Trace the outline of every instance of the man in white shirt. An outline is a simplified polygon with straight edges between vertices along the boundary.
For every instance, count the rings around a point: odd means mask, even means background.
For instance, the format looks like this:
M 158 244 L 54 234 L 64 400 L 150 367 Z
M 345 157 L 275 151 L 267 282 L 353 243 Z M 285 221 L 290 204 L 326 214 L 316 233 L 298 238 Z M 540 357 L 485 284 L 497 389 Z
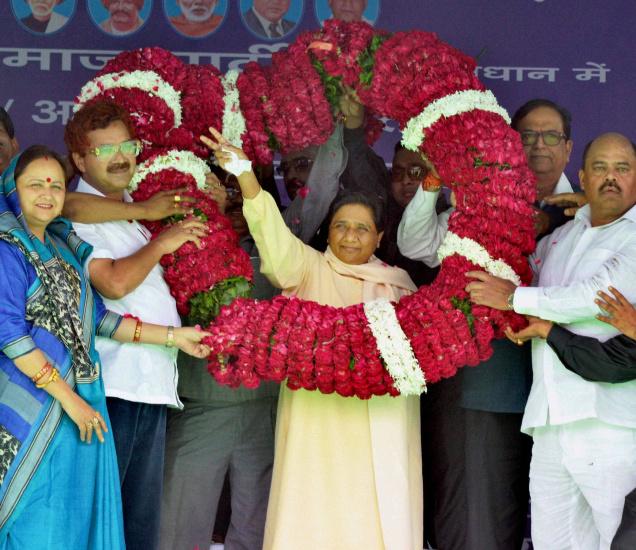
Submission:
M 531 439 L 520 432 L 523 414 L 530 389 L 532 370 L 529 345 L 519 349 L 507 340 L 493 341 L 493 356 L 476 367 L 462 370 L 454 377 L 432 386 L 422 404 L 423 445 L 428 445 L 425 477 L 429 480 L 426 498 L 434 512 L 433 522 L 437 546 L 451 550 L 503 550 L 520 547 L 525 533 L 528 497 L 528 478 Z M 568 221 L 560 208 L 543 204 L 542 198 L 550 193 L 573 191 L 563 171 L 572 151 L 571 118 L 567 110 L 550 100 L 534 99 L 521 106 L 513 116 L 512 125 L 520 134 L 528 162 L 537 177 L 536 231 L 537 238 Z M 432 189 L 425 179 L 406 208 L 398 229 L 397 244 L 403 255 L 433 267 L 439 266 L 437 251 L 448 231 L 448 220 L 454 209 L 449 209 L 437 215 L 435 208 L 440 190 L 439 183 Z
M 98 337 L 96 347 L 102 360 L 104 384 L 119 464 L 126 542 L 128 548 L 157 548 L 163 471 L 166 421 L 166 407 L 182 407 L 177 395 L 176 349 L 167 341 L 165 346 L 114 343 Z M 128 314 L 149 322 L 172 326 L 181 326 L 176 305 L 163 278 L 163 269 L 157 264 L 162 256 L 172 252 L 188 241 L 198 243 L 206 227 L 198 221 L 188 220 L 167 230 L 151 241 L 149 232 L 137 222 L 124 220 L 99 223 L 74 223 L 74 228 L 80 237 L 92 245 L 93 250 L 86 267 L 91 283 L 103 297 L 107 308 L 121 314 Z M 140 142 L 136 140 L 126 111 L 112 102 L 96 102 L 82 108 L 66 126 L 65 140 L 74 164 L 82 176 L 77 191 L 118 201 L 132 201 L 126 190 L 136 168 L 136 156 L 140 151 Z M 84 211 L 82 221 L 89 221 L 92 213 Z
M 521 429 L 533 437 L 534 443 L 530 474 L 530 489 L 532 505 L 532 537 L 535 548 L 608 548 L 619 524 L 625 496 L 636 484 L 636 381 L 613 385 L 587 381 L 566 369 L 543 339 L 532 341 L 533 382 Z M 622 289 L 629 302 L 636 302 L 636 288 L 633 283 L 636 260 L 636 146 L 621 134 L 604 134 L 586 146 L 579 178 L 589 204 L 579 210 L 573 220 L 542 240 L 530 261 L 536 276 L 536 287 L 515 288 L 514 284 L 482 272 L 468 272 L 476 280 L 465 287 L 475 303 L 535 316 L 562 324 L 572 332 L 604 341 L 619 334 L 615 328 L 596 319 L 600 311 L 596 301 L 599 292 L 611 286 Z

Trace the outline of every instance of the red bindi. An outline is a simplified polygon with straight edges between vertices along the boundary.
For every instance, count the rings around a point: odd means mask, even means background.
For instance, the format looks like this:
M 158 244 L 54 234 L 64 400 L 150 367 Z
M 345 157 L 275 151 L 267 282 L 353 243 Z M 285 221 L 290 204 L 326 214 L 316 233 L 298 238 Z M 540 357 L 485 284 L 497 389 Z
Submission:
M 48 177 L 47 176 L 46 181 L 50 183 L 52 181 L 50 177 Z

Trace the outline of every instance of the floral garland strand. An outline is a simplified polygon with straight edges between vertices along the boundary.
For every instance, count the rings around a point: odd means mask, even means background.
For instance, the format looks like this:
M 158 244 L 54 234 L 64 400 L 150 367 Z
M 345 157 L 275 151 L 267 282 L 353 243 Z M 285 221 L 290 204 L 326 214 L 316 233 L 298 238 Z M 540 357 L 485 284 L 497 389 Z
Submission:
M 222 125 L 222 132 L 225 138 L 235 146 L 241 148 L 243 144 L 242 136 L 247 129 L 245 119 L 241 111 L 240 106 L 239 91 L 237 87 L 237 83 L 239 72 L 235 70 L 231 70 L 226 73 L 222 80 L 224 95 L 224 105 Z
M 249 257 L 238 245 L 238 238 L 228 219 L 219 212 L 216 203 L 207 195 L 205 179 L 210 170 L 205 163 L 191 152 L 170 150 L 154 157 L 140 164 L 128 187 L 136 201 L 146 200 L 159 192 L 185 187 L 187 194 L 196 200 L 195 215 L 208 226 L 209 233 L 200 239 L 201 248 L 197 248 L 193 243 L 186 243 L 173 253 L 163 256 L 160 262 L 164 270 L 164 277 L 176 302 L 179 313 L 188 317 L 194 323 L 208 324 L 218 312 L 221 306 L 229 303 L 238 296 L 248 296 L 253 273 Z M 154 238 L 175 220 L 169 219 L 162 222 L 144 222 Z
M 173 127 L 180 126 L 182 119 L 182 112 L 180 100 L 180 93 L 162 79 L 156 72 L 135 70 L 130 72 L 111 73 L 96 77 L 83 86 L 79 94 L 75 99 L 73 111 L 77 112 L 83 105 L 112 89 L 137 89 L 151 96 L 161 99 L 172 113 Z
M 426 386 L 424 375 L 417 362 L 410 344 L 398 322 L 394 308 L 388 300 L 378 299 L 364 304 L 364 311 L 370 328 L 376 341 L 379 351 L 394 382 L 396 389 L 403 395 L 419 395 L 425 390 Z

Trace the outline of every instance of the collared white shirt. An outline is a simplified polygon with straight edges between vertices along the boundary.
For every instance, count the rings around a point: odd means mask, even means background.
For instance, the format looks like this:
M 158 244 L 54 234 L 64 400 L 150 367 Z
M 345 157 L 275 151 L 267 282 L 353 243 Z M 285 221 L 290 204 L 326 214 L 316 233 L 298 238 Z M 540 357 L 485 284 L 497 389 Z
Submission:
M 424 262 L 428 267 L 436 267 L 440 264 L 437 252 L 448 230 L 448 220 L 454 210 L 452 206 L 437 216 L 436 207 L 439 191 L 425 191 L 419 185 L 416 193 L 406 207 L 398 228 L 397 239 L 397 244 L 400 251 L 405 257 L 415 260 Z
M 253 7 L 252 8 L 253 12 L 260 23 L 265 30 L 268 38 L 273 38 L 272 33 L 271 26 L 273 22 L 269 20 L 264 17 Z M 275 30 L 280 34 L 281 38 L 285 33 L 282 26 L 282 19 L 279 19 L 274 25 Z
M 567 176 L 563 173 L 562 173 L 554 189 L 551 194 L 569 193 L 573 192 L 573 188 Z M 545 204 L 545 201 L 541 201 L 540 205 L 542 208 Z
M 96 345 L 102 364 L 106 395 L 129 401 L 172 406 L 182 408 L 181 403 L 177 395 L 176 349 L 163 346 L 127 343 L 123 344 L 107 338 L 96 337 Z M 163 277 L 163 269 L 157 264 L 138 287 L 120 300 L 113 300 L 103 297 L 104 303 L 109 310 L 122 314 L 131 314 L 146 322 L 164 325 L 181 326 L 176 304 Z M 93 250 L 85 265 L 87 275 L 90 279 L 88 266 L 93 259 L 115 259 L 128 257 L 150 242 L 150 232 L 136 221 L 115 221 L 96 224 L 73 223 L 73 227 L 79 236 L 93 246 Z M 77 191 L 102 196 L 100 192 L 80 178 Z M 133 200 L 125 191 L 124 200 L 129 203 Z
M 613 326 L 594 319 L 600 310 L 594 302 L 599 290 L 607 291 L 610 285 L 620 290 L 630 302 L 636 303 L 636 206 L 632 208 L 619 219 L 605 226 L 591 227 L 589 205 L 578 210 L 574 219 L 541 240 L 531 261 L 535 273 L 536 287 L 520 287 L 514 293 L 514 308 L 518 313 L 529 314 L 559 323 L 574 333 L 593 337 L 603 342 L 619 333 Z M 564 367 L 556 355 L 543 339 L 535 338 L 532 343 L 533 383 L 522 423 L 522 431 L 531 434 L 534 428 L 550 425 L 557 425 L 593 418 L 613 425 L 636 428 L 636 381 L 618 384 L 588 382 Z
M 454 211 L 453 206 L 438 215 L 436 211 L 436 207 L 439 191 L 424 191 L 420 185 L 414 196 L 406 207 L 398 228 L 397 239 L 397 244 L 400 251 L 405 257 L 415 260 L 424 262 L 428 267 L 436 267 L 440 264 L 437 252 L 448 230 L 448 221 L 450 216 Z M 566 175 L 562 173 L 553 192 L 554 194 L 572 192 L 573 189 Z

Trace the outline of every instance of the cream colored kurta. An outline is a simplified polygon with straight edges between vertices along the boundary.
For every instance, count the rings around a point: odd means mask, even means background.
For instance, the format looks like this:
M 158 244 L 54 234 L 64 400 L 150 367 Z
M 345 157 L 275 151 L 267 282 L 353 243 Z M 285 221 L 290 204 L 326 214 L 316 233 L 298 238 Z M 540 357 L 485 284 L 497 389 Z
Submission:
M 266 523 L 264 548 L 274 550 L 421 550 L 423 546 L 422 533 L 422 487 L 419 412 L 419 399 L 415 397 L 372 397 L 369 401 L 302 390 L 292 391 L 282 385 L 277 419 L 274 469 Z M 388 285 L 364 283 L 361 279 L 337 273 L 325 256 L 295 238 L 286 227 L 271 196 L 262 190 L 254 199 L 244 201 L 243 210 L 260 253 L 262 271 L 274 284 L 299 297 L 338 307 L 363 302 L 363 294 L 368 300 L 370 286 L 375 295 L 397 299 L 414 288 L 409 278 L 403 288 Z M 386 280 L 404 280 L 405 272 L 386 266 Z M 377 261 L 372 271 L 382 273 Z

